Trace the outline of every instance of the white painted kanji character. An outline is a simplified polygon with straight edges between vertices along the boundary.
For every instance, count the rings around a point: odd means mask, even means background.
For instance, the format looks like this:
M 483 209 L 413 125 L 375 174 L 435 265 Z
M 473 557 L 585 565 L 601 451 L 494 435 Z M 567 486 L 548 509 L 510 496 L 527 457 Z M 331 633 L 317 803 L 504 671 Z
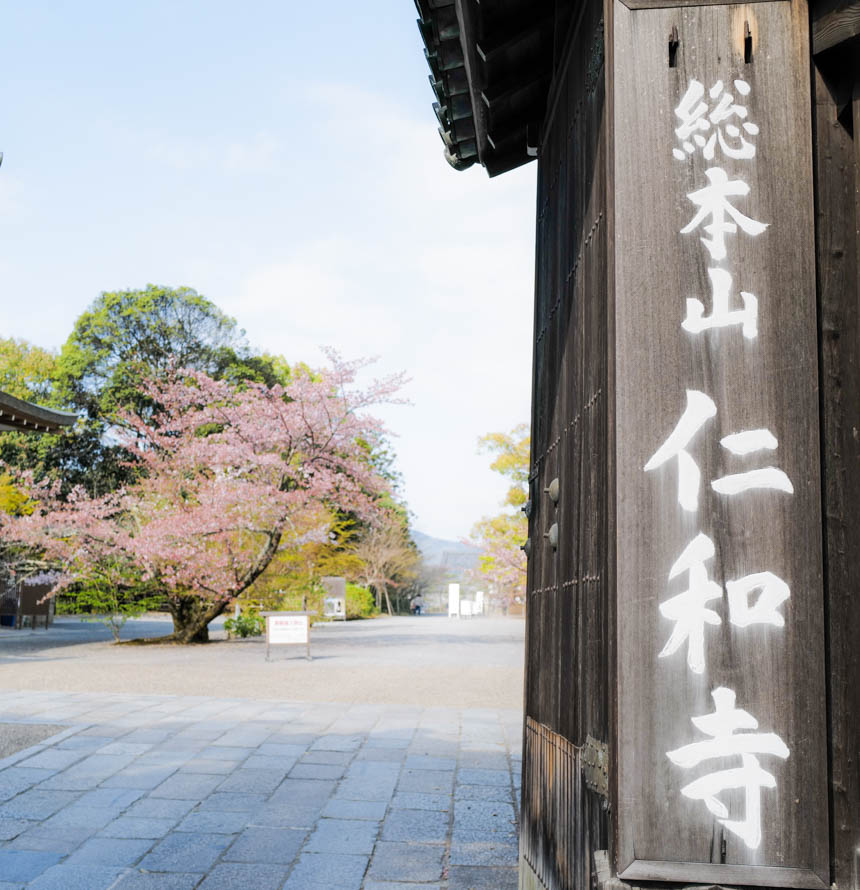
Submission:
M 717 103 L 709 115 L 709 119 L 715 130 L 703 150 L 703 157 L 707 160 L 713 160 L 715 141 L 718 140 L 722 153 L 731 159 L 752 159 L 756 153 L 756 147 L 751 143 L 746 141 L 742 131 L 751 136 L 758 135 L 759 129 L 756 125 L 746 121 L 748 114 L 746 107 L 736 103 L 733 96 L 725 87 L 722 81 L 718 80 L 709 92 L 710 98 Z M 742 80 L 734 80 L 734 87 L 743 95 L 748 95 L 750 91 L 749 84 Z M 738 140 L 740 144 L 730 145 L 725 136 Z M 741 124 L 740 128 L 731 120 L 736 117 Z
M 793 494 L 793 485 L 785 472 L 773 466 L 770 466 L 736 474 L 730 474 L 711 481 L 711 487 L 720 494 L 735 495 L 754 489 L 771 489 Z M 779 443 L 768 429 L 755 429 L 732 434 L 721 439 L 721 445 L 735 455 L 745 455 L 764 450 L 775 450 Z
M 684 149 L 673 148 L 673 154 L 679 161 L 694 153 L 697 147 L 701 149 L 703 157 L 709 161 L 714 160 L 717 143 L 725 156 L 734 159 L 752 159 L 756 153 L 755 145 L 747 141 L 744 134 L 754 137 L 760 132 L 758 126 L 746 120 L 748 112 L 746 107 L 737 103 L 722 81 L 718 80 L 709 91 L 709 97 L 713 104 L 712 109 L 704 99 L 705 87 L 698 81 L 693 79 L 674 112 L 680 123 L 675 132 Z M 749 95 L 750 85 L 742 80 L 734 80 L 734 88 L 743 96 Z
M 704 172 L 710 184 L 704 188 L 686 195 L 699 209 L 689 223 L 679 231 L 687 235 L 708 219 L 712 220 L 703 227 L 710 238 L 701 237 L 701 241 L 707 248 L 713 260 L 720 261 L 726 258 L 725 234 L 737 233 L 738 226 L 749 235 L 754 236 L 763 233 L 769 225 L 749 218 L 733 207 L 728 198 L 735 196 L 746 196 L 751 189 L 742 179 L 730 180 L 724 170 L 718 167 L 711 167 Z
M 691 456 L 685 449 L 707 420 L 716 415 L 716 405 L 707 395 L 699 391 L 686 390 L 687 405 L 681 418 L 671 434 L 652 456 L 644 466 L 644 471 L 650 471 L 659 467 L 673 458 L 678 459 L 678 502 L 684 510 L 691 512 L 697 510 L 701 474 L 697 465 Z
M 724 827 L 742 839 L 749 849 L 757 849 L 761 842 L 761 788 L 776 788 L 776 781 L 773 775 L 762 768 L 756 755 L 772 755 L 785 760 L 791 752 L 776 733 L 742 732 L 738 730 L 758 730 L 758 722 L 751 714 L 735 707 L 736 695 L 734 691 L 720 686 L 711 693 L 716 708 L 712 714 L 692 718 L 693 725 L 711 738 L 667 752 L 667 758 L 685 770 L 710 760 L 741 756 L 741 766 L 712 772 L 693 781 L 681 789 L 681 793 L 689 799 L 702 801 Z M 728 809 L 717 795 L 729 789 L 742 789 L 745 797 L 745 814 L 743 819 L 731 819 Z
M 684 592 L 661 603 L 659 608 L 662 616 L 676 622 L 669 639 L 659 654 L 662 659 L 673 654 L 687 641 L 687 665 L 693 673 L 702 674 L 705 668 L 704 629 L 706 624 L 715 625 L 721 624 L 720 616 L 706 605 L 710 602 L 722 598 L 722 587 L 709 579 L 705 562 L 713 558 L 715 550 L 712 540 L 701 533 L 689 543 L 671 569 L 669 575 L 670 580 L 686 571 L 688 575 L 688 588 Z
M 729 609 L 729 620 L 732 625 L 743 628 L 758 624 L 766 624 L 783 628 L 785 621 L 781 613 L 777 611 L 779 606 L 790 597 L 790 590 L 787 583 L 771 572 L 767 571 L 747 575 L 736 580 L 725 582 Z M 755 603 L 750 604 L 749 597 L 755 591 L 760 591 Z
M 682 324 L 682 328 L 694 334 L 713 328 L 721 328 L 741 324 L 743 336 L 747 339 L 756 339 L 757 333 L 758 301 L 754 294 L 742 291 L 743 309 L 729 310 L 729 299 L 732 277 L 728 271 L 720 268 L 709 268 L 708 272 L 712 291 L 712 314 L 706 317 L 704 304 L 696 298 L 686 299 L 687 314 Z
M 675 131 L 676 135 L 681 141 L 687 154 L 691 154 L 696 150 L 692 139 L 693 135 L 699 135 L 704 145 L 704 140 L 699 131 L 707 132 L 711 126 L 707 117 L 708 107 L 707 103 L 702 101 L 706 88 L 698 81 L 692 78 L 687 90 L 675 110 L 675 115 L 679 118 L 681 123 Z M 686 155 L 676 148 L 672 150 L 676 158 L 683 160 Z

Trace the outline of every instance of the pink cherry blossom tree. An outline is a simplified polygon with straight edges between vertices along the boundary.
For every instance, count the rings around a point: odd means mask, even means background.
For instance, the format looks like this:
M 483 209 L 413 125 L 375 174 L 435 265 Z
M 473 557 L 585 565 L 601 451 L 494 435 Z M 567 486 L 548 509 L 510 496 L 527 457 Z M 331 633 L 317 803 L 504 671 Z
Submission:
M 173 370 L 165 380 L 144 382 L 141 390 L 157 408 L 151 416 L 126 414 L 116 432 L 137 460 L 140 478 L 125 489 L 98 499 L 78 490 L 61 500 L 58 488 L 18 482 L 38 505 L 29 516 L 3 516 L 0 541 L 37 550 L 47 563 L 62 570 L 55 592 L 106 565 L 123 566 L 162 592 L 175 624 L 172 638 L 182 643 L 208 641 L 207 625 L 264 572 L 292 528 L 320 505 L 353 512 L 371 521 L 377 512 L 377 500 L 387 485 L 368 459 L 368 449 L 384 432 L 381 423 L 365 412 L 374 404 L 397 401 L 401 375 L 378 381 L 363 389 L 356 386 L 356 375 L 368 362 L 343 362 L 332 352 L 330 367 L 322 370 L 297 369 L 289 385 L 269 387 L 251 382 L 239 387 L 195 371 Z

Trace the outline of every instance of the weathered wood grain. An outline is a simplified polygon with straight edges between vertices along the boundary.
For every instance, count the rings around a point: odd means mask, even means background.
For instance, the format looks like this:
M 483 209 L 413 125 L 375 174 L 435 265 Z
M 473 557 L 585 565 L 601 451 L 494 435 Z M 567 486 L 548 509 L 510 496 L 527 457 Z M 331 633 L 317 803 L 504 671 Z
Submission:
M 584 787 L 577 757 L 568 755 L 589 736 L 608 741 L 611 688 L 609 680 L 608 493 L 607 307 L 606 186 L 606 120 L 602 2 L 584 5 L 556 76 L 542 134 L 538 176 L 534 368 L 531 489 L 536 508 L 529 523 L 533 549 L 528 572 L 526 707 L 529 728 L 524 746 L 521 851 L 530 868 L 550 888 L 591 888 L 593 851 L 608 848 L 609 816 L 605 798 Z M 560 527 L 560 542 L 556 551 L 544 536 L 554 522 Z M 558 477 L 562 493 L 556 505 L 544 490 Z
M 860 35 L 860 3 L 852 3 L 830 12 L 818 18 L 813 18 L 812 31 L 812 52 L 816 55 L 837 45 Z
M 719 5 L 738 5 L 747 3 L 768 2 L 773 2 L 773 0 L 620 0 L 626 7 L 633 10 L 642 9 L 674 8 Z M 790 0 L 783 0 L 784 3 Z
M 820 887 L 829 886 L 829 857 L 820 474 L 807 7 L 803 1 L 631 10 L 619 0 L 614 4 L 615 351 L 617 646 L 618 674 L 618 873 L 622 878 Z M 697 296 L 709 307 L 708 254 L 696 235 L 679 235 L 695 210 L 685 195 L 706 184 L 701 154 L 691 163 L 675 161 L 674 109 L 693 77 L 707 85 L 743 77 L 753 88 L 745 103 L 760 131 L 755 162 L 715 161 L 750 185 L 750 199 L 735 206 L 771 226 L 761 237 L 727 236 L 735 301 L 743 289 L 759 298 L 759 337 L 751 342 L 732 328 L 691 336 L 681 329 L 686 297 Z M 683 771 L 668 760 L 666 751 L 703 738 L 690 719 L 713 711 L 711 691 L 722 684 L 737 691 L 737 705 L 757 717 L 762 731 L 777 731 L 791 749 L 787 761 L 762 757 L 762 765 L 776 776 L 777 788 L 762 790 L 764 839 L 755 851 L 722 828 L 701 802 L 684 799 L 679 788 L 709 769 Z M 669 568 L 699 531 L 711 536 L 718 551 L 708 570 L 718 583 L 768 569 L 788 581 L 792 598 L 784 604 L 785 626 L 736 628 L 729 623 L 724 601 L 716 606 L 723 624 L 706 628 L 707 671 L 700 677 L 688 670 L 684 648 L 669 658 L 657 659 L 672 624 L 659 613 L 659 603 L 684 590 L 685 575 L 669 583 Z M 679 421 L 688 387 L 708 393 L 719 411 L 690 447 L 703 475 L 698 512 L 683 515 L 678 506 L 675 464 L 645 474 L 643 466 Z M 783 469 L 794 483 L 794 494 L 755 491 L 738 500 L 716 496 L 707 483 L 716 476 L 771 463 Z M 779 449 L 758 464 L 729 455 L 718 443 L 728 433 L 768 426 L 779 441 Z M 668 67 L 666 38 L 676 26 L 680 37 L 676 68 Z M 722 794 L 735 819 L 743 816 L 743 794 Z M 753 35 L 753 63 L 743 62 L 746 25 Z
M 856 514 L 860 498 L 860 261 L 858 230 L 860 217 L 860 97 L 854 72 L 837 62 L 832 67 L 819 62 L 815 74 L 815 178 L 817 211 L 816 240 L 821 385 L 822 445 L 829 671 L 829 690 L 833 882 L 838 887 L 851 887 L 857 879 L 855 860 L 860 843 L 860 691 L 860 610 L 857 606 L 857 593 L 860 588 L 860 523 Z M 841 105 L 850 102 L 852 117 L 838 118 Z

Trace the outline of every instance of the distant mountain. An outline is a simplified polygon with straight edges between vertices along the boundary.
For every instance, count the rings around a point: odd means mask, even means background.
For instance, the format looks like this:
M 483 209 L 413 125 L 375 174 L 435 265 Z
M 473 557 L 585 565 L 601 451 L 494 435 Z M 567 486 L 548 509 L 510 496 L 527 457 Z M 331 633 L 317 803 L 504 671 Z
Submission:
M 436 538 L 416 530 L 412 530 L 412 536 L 427 565 L 436 566 L 456 572 L 470 570 L 477 565 L 480 553 L 479 548 L 463 542 Z

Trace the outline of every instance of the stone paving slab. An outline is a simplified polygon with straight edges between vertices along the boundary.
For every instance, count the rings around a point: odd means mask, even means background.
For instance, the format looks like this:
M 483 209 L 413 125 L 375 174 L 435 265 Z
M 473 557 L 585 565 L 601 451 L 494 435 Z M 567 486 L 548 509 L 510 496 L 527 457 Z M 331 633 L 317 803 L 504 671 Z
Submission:
M 5 695 L 0 706 L 0 722 L 55 726 L 58 732 L 0 762 L 0 890 L 218 890 L 225 887 L 270 890 L 506 890 L 517 886 L 516 802 L 520 768 L 521 718 L 519 712 L 388 705 L 338 705 L 194 696 L 31 692 Z

